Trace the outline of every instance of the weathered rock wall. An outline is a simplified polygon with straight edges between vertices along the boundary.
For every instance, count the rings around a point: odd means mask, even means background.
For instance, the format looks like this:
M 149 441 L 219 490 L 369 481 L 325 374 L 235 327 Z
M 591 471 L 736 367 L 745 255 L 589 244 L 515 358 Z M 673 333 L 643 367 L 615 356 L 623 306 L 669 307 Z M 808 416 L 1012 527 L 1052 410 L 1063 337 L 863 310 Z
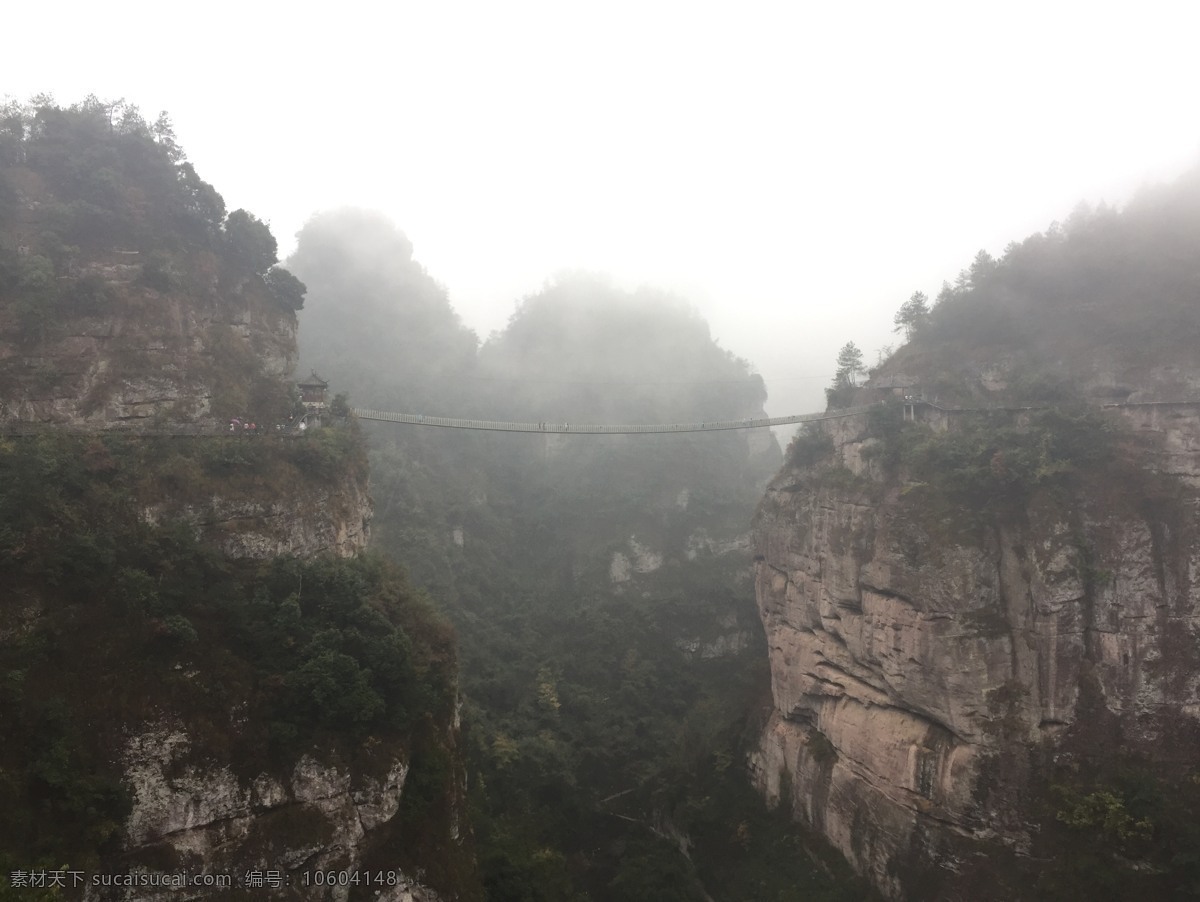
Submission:
M 184 502 L 171 498 L 163 498 L 145 506 L 140 513 L 146 523 L 182 522 L 189 525 L 198 539 L 216 548 L 229 558 L 263 560 L 286 555 L 308 558 L 323 554 L 352 557 L 366 549 L 369 540 L 373 506 L 365 484 L 348 473 L 331 484 L 309 484 L 298 481 L 286 495 L 273 493 L 222 494 Z
M 40 336 L 32 339 L 15 321 L 12 307 L 0 314 L 0 422 L 34 422 L 102 428 L 161 417 L 173 422 L 207 421 L 217 416 L 244 415 L 258 402 L 247 389 L 252 382 L 283 385 L 296 361 L 296 321 L 294 313 L 271 299 L 257 276 L 225 287 L 212 275 L 198 291 L 158 291 L 139 282 L 142 265 L 110 265 L 95 259 L 81 266 L 81 274 L 98 277 L 109 295 L 92 310 L 59 312 Z M 272 414 L 284 417 L 288 410 L 281 408 Z
M 410 764 L 401 753 L 374 777 L 305 754 L 283 778 L 263 772 L 251 778 L 238 777 L 228 765 L 196 763 L 191 756 L 193 742 L 185 724 L 160 722 L 129 735 L 120 757 L 126 785 L 134 802 L 125 826 L 124 858 L 132 865 L 124 879 L 140 880 L 149 885 L 130 887 L 89 885 L 86 900 L 159 900 L 219 896 L 233 891 L 260 897 L 320 900 L 349 899 L 352 878 L 357 874 L 356 893 L 362 888 L 364 854 L 378 830 L 398 815 Z M 443 897 L 398 867 L 365 877 L 376 884 L 370 896 L 397 902 L 439 902 Z M 151 882 L 186 873 L 230 880 L 228 887 L 154 887 Z
M 1034 493 L 1022 514 L 972 531 L 923 507 L 911 481 L 881 471 L 863 418 L 830 422 L 836 455 L 811 467 L 787 466 L 769 487 L 756 521 L 757 599 L 769 646 L 774 709 L 750 765 L 764 794 L 822 832 L 890 898 L 915 897 L 910 876 L 921 869 L 939 871 L 951 884 L 998 850 L 1021 859 L 1034 839 L 1024 749 L 1113 755 L 1119 747 L 1165 762 L 1195 762 L 1200 723 L 1197 633 L 1200 628 L 1200 508 L 1195 491 L 1200 460 L 1200 418 L 1194 405 L 1155 405 L 1112 411 L 1142 438 L 1141 468 L 1170 478 L 1120 486 L 1086 480 L 1066 503 L 1061 493 Z

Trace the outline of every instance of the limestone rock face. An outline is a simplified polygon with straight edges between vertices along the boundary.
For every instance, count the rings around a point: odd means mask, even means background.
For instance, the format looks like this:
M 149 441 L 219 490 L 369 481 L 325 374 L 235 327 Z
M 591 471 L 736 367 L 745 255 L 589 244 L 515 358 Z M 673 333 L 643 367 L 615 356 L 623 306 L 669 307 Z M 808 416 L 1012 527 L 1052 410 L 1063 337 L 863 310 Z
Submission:
M 959 874 L 996 847 L 1020 858 L 1031 846 L 1031 815 L 1014 749 L 1068 750 L 1089 744 L 1104 754 L 1102 732 L 1154 760 L 1193 753 L 1200 730 L 1200 674 L 1194 650 L 1200 626 L 1200 510 L 1196 490 L 1200 461 L 1200 414 L 1195 405 L 1162 404 L 1113 410 L 1148 442 L 1141 465 L 1175 479 L 1176 496 L 1164 503 L 1135 502 L 1121 487 L 1094 486 L 1070 503 L 1036 493 L 1021 518 L 967 536 L 921 509 L 902 477 L 885 477 L 870 453 L 864 418 L 831 421 L 834 464 L 786 467 L 769 486 L 755 524 L 756 596 L 768 643 L 774 707 L 750 766 L 764 794 L 822 833 L 890 899 L 912 897 L 904 875 L 921 866 Z
M 155 291 L 139 281 L 143 268 L 139 253 L 130 252 L 111 265 L 104 256 L 79 262 L 76 275 L 101 279 L 109 299 L 97 309 L 55 324 L 35 340 L 23 333 L 9 315 L 0 316 L 0 381 L 4 388 L 0 405 L 0 422 L 48 424 L 96 429 L 132 425 L 159 417 L 175 422 L 202 422 L 216 415 L 245 414 L 254 397 L 244 394 L 248 385 L 282 384 L 294 368 L 296 357 L 296 319 L 294 313 L 273 301 L 261 284 L 246 280 L 234 285 L 218 284 L 215 278 L 192 288 L 192 293 Z M 203 260 L 191 264 L 199 271 Z
M 1162 403 L 1119 408 L 1120 415 L 1138 432 L 1161 438 L 1161 441 L 1152 444 L 1156 458 L 1155 466 L 1159 471 L 1176 476 L 1194 488 L 1200 487 L 1200 409 L 1191 404 Z M 1192 390 L 1193 395 L 1200 395 L 1200 387 Z
M 642 574 L 653 573 L 662 567 L 664 560 L 664 554 L 638 541 L 637 536 L 630 536 L 626 546 L 622 551 L 614 552 L 609 570 L 610 580 L 613 584 L 628 582 L 633 574 Z
M 410 766 L 399 756 L 378 777 L 357 774 L 305 754 L 284 780 L 264 773 L 249 780 L 237 777 L 227 765 L 190 760 L 192 742 L 183 725 L 161 722 L 128 737 L 120 761 L 134 803 L 126 824 L 125 853 L 130 860 L 163 862 L 163 867 L 137 866 L 132 872 L 149 885 L 121 888 L 89 888 L 87 899 L 180 899 L 180 888 L 156 888 L 150 880 L 186 871 L 232 877 L 234 887 L 250 891 L 256 874 L 283 882 L 286 899 L 345 900 L 350 886 L 317 884 L 316 872 L 356 872 L 372 833 L 396 816 Z M 418 902 L 438 902 L 440 896 L 413 877 L 397 871 L 384 882 L 377 898 Z M 185 898 L 205 898 L 215 891 L 189 886 Z M 275 897 L 268 884 L 259 891 Z
M 348 474 L 332 485 L 297 485 L 287 496 L 239 497 L 212 496 L 205 502 L 179 503 L 171 499 L 163 499 L 142 509 L 142 519 L 152 524 L 168 521 L 181 521 L 190 525 L 199 539 L 218 548 L 229 558 L 263 560 L 286 555 L 308 558 L 325 553 L 349 559 L 364 550 L 369 540 L 373 506 L 365 486 Z

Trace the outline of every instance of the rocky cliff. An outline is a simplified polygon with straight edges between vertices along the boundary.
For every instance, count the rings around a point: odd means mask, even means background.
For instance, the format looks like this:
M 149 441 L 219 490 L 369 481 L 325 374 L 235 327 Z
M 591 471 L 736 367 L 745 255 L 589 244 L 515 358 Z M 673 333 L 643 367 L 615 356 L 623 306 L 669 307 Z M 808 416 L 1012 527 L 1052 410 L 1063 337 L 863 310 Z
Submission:
M 67 187 L 29 166 L 12 166 L 4 174 L 12 199 L 0 219 L 0 239 L 4 252 L 0 270 L 0 291 L 7 302 L 0 309 L 0 422 L 36 422 L 104 428 L 152 422 L 209 422 L 247 415 L 271 425 L 291 412 L 286 383 L 296 361 L 296 313 L 272 294 L 262 277 L 230 263 L 218 246 L 184 240 L 166 248 L 142 239 L 122 248 L 78 230 L 70 221 Z
M 368 886 L 371 897 L 406 902 L 439 902 L 444 897 L 421 883 L 423 868 L 406 874 L 398 865 L 369 871 L 364 861 L 381 828 L 397 817 L 410 767 L 405 757 L 396 757 L 377 778 L 354 768 L 325 763 L 305 754 L 282 779 L 263 772 L 249 780 L 239 779 L 229 765 L 185 763 L 192 743 L 182 724 L 157 724 L 129 737 L 121 758 L 133 801 L 127 822 L 126 871 L 120 878 L 145 881 L 145 885 L 124 888 L 119 877 L 111 887 L 92 885 L 85 899 L 171 899 L 183 889 L 193 898 L 203 898 L 205 887 L 153 886 L 154 878 L 203 875 L 229 881 L 229 886 L 249 897 L 256 894 L 285 898 L 344 899 Z
M 1083 305 L 1052 302 L 1069 278 L 1106 284 L 1090 241 L 1128 236 L 1108 220 L 1047 244 L 1041 235 L 1000 262 L 978 260 L 973 285 L 949 295 L 932 323 L 857 392 L 857 402 L 880 402 L 872 414 L 832 420 L 798 437 L 760 507 L 755 526 L 758 605 L 768 639 L 774 706 L 750 765 L 764 794 L 822 833 L 889 898 L 1083 898 L 1091 892 L 1165 892 L 1187 880 L 1186 831 L 1168 813 L 1191 802 L 1189 776 L 1200 763 L 1200 372 L 1183 336 L 1197 333 L 1194 294 L 1152 293 L 1132 346 L 1109 324 L 1130 322 L 1126 278 L 1107 277 L 1119 289 Z M 1019 332 L 998 333 L 996 323 L 1014 311 L 1030 317 Z M 1044 286 L 1029 275 L 1057 260 L 1057 281 Z
M 367 490 L 368 466 L 354 425 L 342 423 L 301 435 L 271 434 L 266 436 L 231 438 L 207 436 L 133 439 L 146 445 L 147 470 L 154 478 L 144 478 L 139 487 L 140 517 L 146 525 L 185 527 L 199 541 L 234 559 L 268 560 L 280 556 L 311 558 L 329 553 L 346 559 L 366 550 L 374 508 Z
M 277 898 L 376 898 L 475 898 L 462 759 L 459 749 L 453 635 L 408 591 L 401 574 L 375 560 L 351 556 L 363 533 L 340 537 L 323 532 L 353 514 L 362 526 L 362 448 L 354 431 L 330 429 L 299 440 L 152 437 L 50 433 L 0 441 L 0 469 L 5 481 L 0 567 L 10 594 L 0 610 L 0 713 L 10 727 L 0 762 L 9 779 L 1 790 L 0 845 L 12 870 L 69 866 L 102 881 L 87 886 L 87 899 L 154 899 L 153 886 L 182 874 L 220 876 L 253 896 L 252 880 L 274 875 L 263 891 Z M 383 885 L 320 883 L 319 872 L 359 873 L 383 873 Z M 239 508 L 200 504 L 223 482 L 238 487 Z M 191 886 L 189 898 L 204 898 L 222 886 Z M 266 523 L 271 498 L 285 523 Z
M 165 133 L 154 132 L 129 108 L 117 127 L 103 106 L 17 109 L 0 130 L 0 422 L 6 427 L 0 445 L 0 571 L 10 592 L 0 610 L 0 712 L 8 733 L 0 751 L 0 871 L 17 892 L 31 870 L 71 870 L 68 899 L 248 898 L 437 900 L 478 898 L 465 805 L 453 634 L 390 566 L 364 555 L 371 512 L 365 444 L 353 421 L 295 432 L 281 428 L 296 403 L 288 378 L 296 357 L 296 319 L 304 287 L 274 264 L 276 247 L 267 227 L 242 210 L 226 216 L 219 194 L 199 180 Z M 230 435 L 224 423 L 236 414 L 265 428 Z
M 1166 489 L 1152 477 L 1125 474 L 1135 487 L 1112 485 L 1110 473 L 1083 481 L 1068 494 L 1041 488 L 1030 495 L 1019 517 L 998 516 L 982 527 L 954 514 L 930 514 L 936 503 L 915 479 L 881 473 L 862 454 L 879 442 L 865 422 L 841 421 L 828 460 L 786 469 L 769 488 L 757 520 L 757 598 L 769 642 L 775 708 L 753 763 L 764 791 L 825 833 L 858 868 L 895 899 L 912 893 L 904 874 L 929 868 L 968 872 L 997 843 L 1019 856 L 1029 854 L 1036 833 L 1020 756 L 1027 748 L 1078 749 L 1096 729 L 1110 730 L 1108 753 L 1123 747 L 1177 762 L 1195 758 L 1200 672 L 1195 669 L 1196 574 L 1200 561 L 1195 484 Z M 1149 426 L 1164 410 L 1137 408 L 1133 416 L 1157 450 L 1143 461 L 1168 460 L 1177 472 L 1193 473 L 1200 460 L 1200 434 L 1193 410 L 1159 431 Z
M 30 341 L 15 322 L 11 305 L 0 320 L 0 385 L 5 386 L 0 423 L 31 422 L 109 428 L 159 420 L 178 422 L 215 422 L 218 417 L 246 416 L 248 410 L 263 403 L 250 392 L 271 393 L 281 400 L 275 417 L 287 416 L 287 395 L 269 384 L 289 377 L 295 364 L 295 320 L 293 312 L 281 309 L 250 281 L 229 291 L 217 289 L 215 274 L 199 298 L 149 287 L 141 281 L 144 269 L 137 251 L 121 257 L 134 263 L 109 264 L 103 255 L 74 263 L 78 280 L 110 299 L 81 315 L 57 320 L 42 338 Z

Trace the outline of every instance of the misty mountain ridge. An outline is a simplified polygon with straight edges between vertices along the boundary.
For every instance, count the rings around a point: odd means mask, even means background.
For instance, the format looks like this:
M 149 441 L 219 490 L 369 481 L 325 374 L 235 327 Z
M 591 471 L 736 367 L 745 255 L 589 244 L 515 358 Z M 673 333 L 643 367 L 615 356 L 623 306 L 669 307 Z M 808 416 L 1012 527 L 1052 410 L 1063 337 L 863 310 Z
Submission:
M 0 750 L 0 874 L 70 862 L 103 872 L 195 869 L 394 870 L 404 879 L 383 898 L 683 902 L 723 899 L 1005 898 L 1162 897 L 1197 884 L 1200 521 L 1200 168 L 1117 209 L 1084 210 L 992 258 L 983 252 L 929 306 L 908 309 L 906 341 L 865 379 L 834 382 L 830 406 L 870 405 L 871 411 L 803 429 L 784 456 L 769 430 L 667 435 L 498 434 L 326 419 L 325 428 L 284 434 L 298 401 L 288 371 L 317 372 L 356 406 L 434 415 L 563 423 L 701 422 L 762 417 L 768 389 L 751 364 L 723 348 L 687 300 L 649 288 L 626 291 L 599 274 L 564 273 L 515 303 L 507 325 L 480 342 L 395 224 L 376 212 L 350 208 L 314 215 L 282 268 L 269 227 L 197 177 L 165 120 L 91 98 L 73 109 L 15 105 L 0 115 L 0 416 L 15 432 L 0 442 L 0 571 L 13 591 L 0 610 L 0 705 L 11 739 Z M 223 432 L 232 416 L 281 426 L 253 439 Z M 329 898 L 341 892 L 312 887 L 287 898 Z
M 1200 394 L 1192 366 L 1200 337 L 1200 170 L 1198 166 L 1171 185 L 1144 190 L 1120 210 L 1105 205 L 1093 210 L 1081 205 L 1063 224 L 1010 245 L 998 261 L 982 251 L 952 284 L 945 284 L 930 313 L 904 345 L 874 372 L 876 376 L 917 375 L 925 392 L 948 403 L 1026 403 L 1051 398 L 1056 388 L 1100 401 L 1183 400 Z

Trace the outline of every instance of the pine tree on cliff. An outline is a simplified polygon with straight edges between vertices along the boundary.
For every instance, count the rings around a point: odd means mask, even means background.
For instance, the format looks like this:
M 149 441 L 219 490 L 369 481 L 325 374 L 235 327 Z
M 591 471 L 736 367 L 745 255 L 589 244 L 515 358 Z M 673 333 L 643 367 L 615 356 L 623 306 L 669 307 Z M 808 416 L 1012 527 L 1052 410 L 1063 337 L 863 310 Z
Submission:
M 894 316 L 894 332 L 904 331 L 906 340 L 910 339 L 928 320 L 930 312 L 928 302 L 928 298 L 923 292 L 917 291 L 900 308 Z
M 832 384 L 826 391 L 828 409 L 834 409 L 848 406 L 856 387 L 855 377 L 867 373 L 862 352 L 852 341 L 845 344 L 839 352 L 837 359 L 837 368 Z

